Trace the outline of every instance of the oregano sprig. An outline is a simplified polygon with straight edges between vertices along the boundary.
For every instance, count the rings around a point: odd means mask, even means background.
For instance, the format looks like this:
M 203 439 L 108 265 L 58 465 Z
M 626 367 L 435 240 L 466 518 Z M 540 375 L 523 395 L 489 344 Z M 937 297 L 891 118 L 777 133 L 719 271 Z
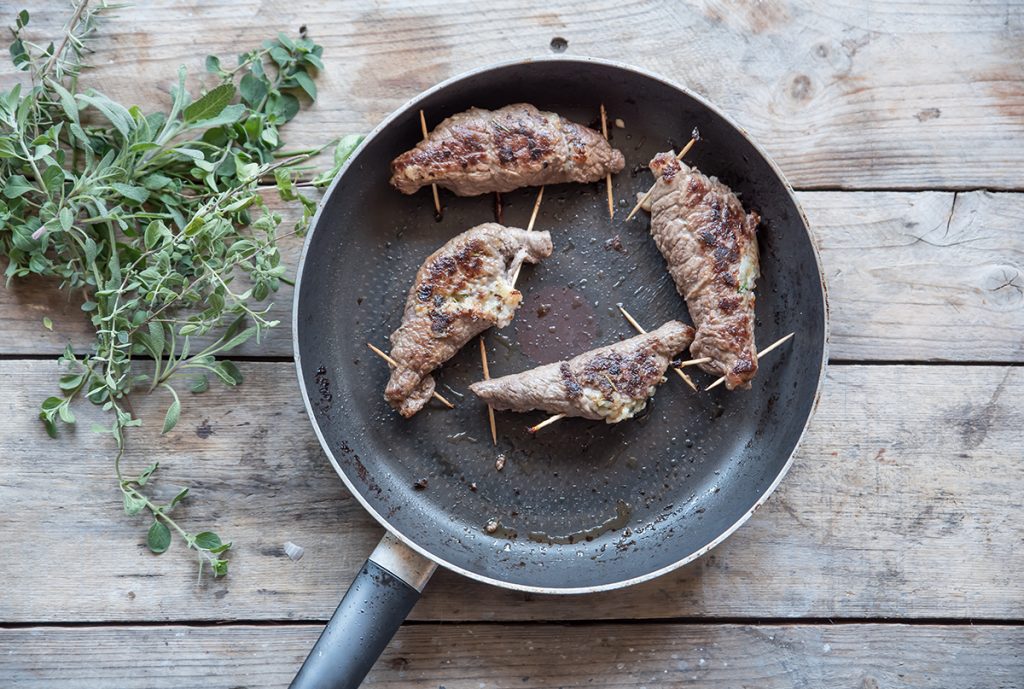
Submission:
M 80 88 L 83 61 L 100 14 L 111 6 L 78 0 L 60 40 L 43 46 L 28 38 L 29 12 L 17 14 L 10 51 L 15 67 L 27 73 L 29 82 L 0 93 L 0 251 L 7 260 L 7 282 L 34 275 L 59 277 L 61 287 L 78 297 L 96 332 L 92 347 L 78 354 L 69 346 L 59 360 L 64 371 L 58 383 L 59 393 L 42 401 L 39 415 L 49 435 L 59 437 L 59 424 L 75 424 L 74 406 L 83 398 L 110 413 L 110 425 L 102 429 L 116 440 L 115 471 L 126 514 L 149 513 L 153 518 L 146 541 L 153 553 L 165 552 L 175 532 L 217 576 L 227 572 L 226 545 L 214 532 L 190 533 L 169 514 L 189 493 L 183 488 L 170 503 L 158 504 L 144 492 L 158 464 L 129 479 L 120 470 L 127 430 L 143 423 L 132 411 L 131 397 L 148 393 L 167 396 L 162 432 L 171 432 L 180 417 L 184 389 L 195 395 L 206 391 L 214 378 L 231 387 L 242 383 L 242 372 L 225 355 L 276 326 L 267 299 L 287 280 L 278 247 L 282 218 L 266 206 L 260 184 L 275 183 L 282 199 L 301 203 L 303 215 L 292 232 L 303 232 L 316 206 L 301 189 L 328 184 L 362 137 L 345 137 L 336 143 L 333 169 L 315 175 L 306 162 L 323 147 L 286 151 L 280 129 L 317 96 L 315 77 L 322 68 L 322 48 L 306 37 L 291 38 L 282 34 L 239 56 L 236 65 L 227 69 L 216 55 L 206 58 L 205 67 L 220 82 L 198 97 L 191 96 L 185 67 L 179 69 L 166 112 L 144 113 L 138 106 L 124 106 L 92 88 Z M 147 370 L 138 367 L 140 356 L 150 361 Z

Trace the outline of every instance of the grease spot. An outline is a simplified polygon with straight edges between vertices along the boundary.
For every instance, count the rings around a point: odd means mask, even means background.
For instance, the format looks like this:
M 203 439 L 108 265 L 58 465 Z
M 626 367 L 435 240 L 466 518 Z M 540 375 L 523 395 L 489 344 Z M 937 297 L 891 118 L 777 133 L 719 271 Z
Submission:
M 197 427 L 195 432 L 198 437 L 205 440 L 215 433 L 215 432 L 210 424 L 208 419 L 204 419 L 202 423 Z
M 930 120 L 939 118 L 941 114 L 941 109 L 934 107 L 921 110 L 914 117 L 920 122 L 924 122 Z

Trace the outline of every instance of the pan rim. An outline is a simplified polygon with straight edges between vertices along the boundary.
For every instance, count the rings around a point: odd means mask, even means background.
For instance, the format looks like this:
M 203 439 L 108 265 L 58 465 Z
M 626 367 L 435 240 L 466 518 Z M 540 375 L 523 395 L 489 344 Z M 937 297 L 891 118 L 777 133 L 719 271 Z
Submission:
M 792 186 L 774 160 L 760 144 L 751 138 L 747 131 L 716 106 L 689 89 L 659 74 L 618 61 L 586 56 L 544 56 L 506 60 L 466 71 L 443 81 L 411 98 L 393 111 L 372 129 L 343 165 L 321 199 L 302 247 L 296 272 L 292 311 L 292 344 L 297 377 L 306 412 L 321 446 L 335 470 L 351 494 L 376 521 L 404 544 L 423 557 L 447 569 L 474 580 L 502 588 L 531 593 L 572 595 L 616 590 L 654 579 L 677 569 L 699 558 L 728 538 L 764 504 L 787 474 L 802 443 L 820 400 L 828 362 L 829 328 L 829 309 L 827 288 L 818 246 L 805 213 Z M 395 527 L 367 501 L 338 462 L 320 427 L 304 377 L 299 342 L 299 305 L 303 273 L 308 249 L 319 225 L 326 203 L 349 168 L 368 144 L 399 117 L 433 94 L 468 78 L 513 66 L 532 63 L 581 63 L 602 65 L 657 81 L 701 104 L 739 132 L 768 164 L 781 183 L 799 214 L 813 254 L 819 278 L 823 308 L 822 356 L 812 404 L 796 442 L 784 465 L 771 483 L 736 521 L 705 545 L 668 565 L 640 575 L 613 582 L 583 587 L 564 587 L 536 586 L 507 581 L 469 570 L 448 561 L 418 544 Z

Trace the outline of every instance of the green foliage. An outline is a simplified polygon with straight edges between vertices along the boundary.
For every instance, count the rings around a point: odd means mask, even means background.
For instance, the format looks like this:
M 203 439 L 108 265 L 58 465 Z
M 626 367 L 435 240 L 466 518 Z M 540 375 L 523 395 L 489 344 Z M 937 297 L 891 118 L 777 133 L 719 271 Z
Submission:
M 192 537 L 167 514 L 185 496 L 185 490 L 169 505 L 157 505 L 140 492 L 156 465 L 132 480 L 122 477 L 119 466 L 127 429 L 141 424 L 128 401 L 130 395 L 163 389 L 170 399 L 161 430 L 171 432 L 180 417 L 182 403 L 175 386 L 183 381 L 194 395 L 208 390 L 210 376 L 232 386 L 243 383 L 241 371 L 223 356 L 250 339 L 258 340 L 279 322 L 268 318 L 269 298 L 287 278 L 278 247 L 281 218 L 267 208 L 259 192 L 260 183 L 275 182 L 283 199 L 300 201 L 304 215 L 293 232 L 303 232 L 316 206 L 300 189 L 328 184 L 361 137 L 346 137 L 337 144 L 333 169 L 303 184 L 304 162 L 322 149 L 284 152 L 279 128 L 299 113 L 301 102 L 316 98 L 315 76 L 322 67 L 320 46 L 305 38 L 292 39 L 282 34 L 239 56 L 235 67 L 226 70 L 217 56 L 208 56 L 205 68 L 221 82 L 196 99 L 189 92 L 185 67 L 180 67 L 167 112 L 144 113 L 136 106 L 125 107 L 93 88 L 79 89 L 82 59 L 103 4 L 94 10 L 79 0 L 59 44 L 44 47 L 31 42 L 24 31 L 31 18 L 26 10 L 17 15 L 10 52 L 15 67 L 29 74 L 30 86 L 17 85 L 0 94 L 0 254 L 6 258 L 7 282 L 33 275 L 54 277 L 77 299 L 96 331 L 91 349 L 77 354 L 69 346 L 59 360 L 65 371 L 59 382 L 60 393 L 41 402 L 39 416 L 51 437 L 59 437 L 58 424 L 75 424 L 72 404 L 81 397 L 111 413 L 106 431 L 117 441 L 117 475 L 128 515 L 148 510 L 155 518 L 146 540 L 153 553 L 166 551 L 173 529 L 220 575 L 227 571 L 227 561 L 215 556 L 229 548 L 208 531 Z M 153 359 L 153 371 L 142 374 L 134 363 L 139 356 Z

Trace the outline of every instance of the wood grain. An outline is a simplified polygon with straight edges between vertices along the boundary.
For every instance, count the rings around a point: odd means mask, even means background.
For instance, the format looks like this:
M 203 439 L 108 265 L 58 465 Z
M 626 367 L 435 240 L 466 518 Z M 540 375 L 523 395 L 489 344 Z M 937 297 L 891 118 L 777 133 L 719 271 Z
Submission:
M 839 366 L 831 369 L 820 406 L 791 472 L 767 504 L 728 541 L 691 566 L 632 589 L 580 598 L 524 595 L 476 584 L 449 573 L 438 573 L 412 615 L 419 620 L 534 620 L 708 617 L 921 618 L 1024 618 L 1023 523 L 1018 518 L 1024 479 L 1017 457 L 1024 441 L 1018 413 L 1024 403 L 1024 367 Z M 346 493 L 319 448 L 299 401 L 290 363 L 245 363 L 246 382 L 235 391 L 216 386 L 205 395 L 185 397 L 180 424 L 170 435 L 159 436 L 157 423 L 168 400 L 155 396 L 139 403 L 138 412 L 153 423 L 129 439 L 128 472 L 157 460 L 163 463 L 152 489 L 168 499 L 188 476 L 193 496 L 175 513 L 196 532 L 212 525 L 233 542 L 231 573 L 226 579 L 195 581 L 195 560 L 177 543 L 164 556 L 153 556 L 144 547 L 146 519 L 123 516 L 112 474 L 110 444 L 86 430 L 100 415 L 89 405 L 79 408 L 80 429 L 57 443 L 46 438 L 34 413 L 55 372 L 49 362 L 0 361 L 6 392 L 0 402 L 0 582 L 18 595 L 0 595 L 0 621 L 17 622 L 152 620 L 307 620 L 328 618 L 355 571 L 383 532 Z M 306 548 L 304 558 L 294 563 L 282 551 L 287 540 Z
M 320 98 L 313 111 L 290 124 L 287 140 L 297 146 L 319 143 L 338 134 L 367 130 L 407 99 L 443 79 L 492 62 L 550 54 L 554 37 L 568 41 L 566 55 L 608 57 L 659 72 L 709 98 L 764 144 L 798 188 L 1020 188 L 1024 156 L 1024 7 L 1010 0 L 969 3 L 961 0 L 819 3 L 803 0 L 750 3 L 731 0 L 673 3 L 650 0 L 593 0 L 584 10 L 569 0 L 491 5 L 465 0 L 438 0 L 383 4 L 362 0 L 339 6 L 307 0 L 283 3 L 236 0 L 213 3 L 162 0 L 124 9 L 103 25 L 87 84 L 148 110 L 164 107 L 179 63 L 201 76 L 206 53 L 232 56 L 280 30 L 295 36 L 302 25 L 324 48 L 325 71 L 319 81 Z M 60 2 L 32 9 L 34 35 L 44 44 L 57 35 L 67 11 Z M 12 82 L 13 67 L 3 64 L 0 85 Z
M 829 349 L 833 358 L 851 360 L 1016 361 L 1024 361 L 1024 241 L 1024 194 L 1002 193 L 801 192 L 799 196 L 819 245 L 830 291 L 832 341 Z M 69 340 L 80 349 L 90 342 L 90 326 L 75 301 L 58 292 L 51 281 L 35 280 L 0 289 L 0 354 L 58 354 Z M 242 355 L 291 356 L 291 288 L 284 284 L 274 299 L 273 317 L 281 321 L 262 344 L 248 343 L 238 351 Z M 295 209 L 281 202 L 274 192 L 266 192 L 267 202 L 286 219 L 283 231 L 289 231 L 296 217 Z M 282 255 L 294 274 L 302 239 L 290 236 L 282 241 Z M 42 326 L 42 317 L 49 316 L 56 325 L 52 333 Z M 550 210 L 541 208 L 541 224 Z
M 1024 205 L 1024 195 L 977 192 L 950 194 L 930 192 L 917 194 L 821 193 L 800 195 L 821 250 L 830 292 L 831 357 L 858 360 L 975 361 L 1024 361 Z
M 928 625 L 697 625 L 671 624 L 544 626 L 473 625 L 447 626 L 429 624 L 404 626 L 363 684 L 364 688 L 443 687 L 450 689 L 507 689 L 518 688 L 727 686 L 784 689 L 803 687 L 990 689 L 1016 687 L 1024 673 L 1024 630 L 1017 626 L 939 627 Z M 43 628 L 0 630 L 0 652 L 9 683 L 22 689 L 171 689 L 202 686 L 206 689 L 237 689 L 287 686 L 321 629 L 305 625 L 275 628 L 243 626 L 217 628 L 173 627 Z

